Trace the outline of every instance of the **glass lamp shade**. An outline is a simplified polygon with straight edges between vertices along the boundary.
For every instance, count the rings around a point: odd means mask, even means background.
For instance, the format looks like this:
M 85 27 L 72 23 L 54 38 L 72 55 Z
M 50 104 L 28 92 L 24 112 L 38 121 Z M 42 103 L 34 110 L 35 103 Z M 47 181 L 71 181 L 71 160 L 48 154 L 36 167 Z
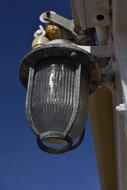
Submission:
M 39 147 L 44 151 L 51 153 L 62 153 L 73 149 L 77 147 L 81 143 L 84 133 L 85 123 L 87 116 L 87 112 L 89 89 L 89 76 L 85 65 L 78 63 L 78 61 L 64 57 L 56 57 L 54 56 L 38 61 L 34 67 L 30 67 L 29 71 L 29 75 L 27 91 L 26 104 L 26 113 L 29 124 L 37 136 L 37 142 Z

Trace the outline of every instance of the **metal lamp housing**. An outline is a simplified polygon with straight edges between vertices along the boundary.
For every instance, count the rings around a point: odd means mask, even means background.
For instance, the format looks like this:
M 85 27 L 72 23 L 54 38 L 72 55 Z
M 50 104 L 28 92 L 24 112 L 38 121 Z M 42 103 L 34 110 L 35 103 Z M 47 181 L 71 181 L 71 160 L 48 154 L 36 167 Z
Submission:
M 22 62 L 20 69 L 20 78 L 22 83 L 27 90 L 25 109 L 28 122 L 37 137 L 37 143 L 40 149 L 49 153 L 62 153 L 73 149 L 77 147 L 81 142 L 83 138 L 85 129 L 85 123 L 87 116 L 87 112 L 89 92 L 89 74 L 90 56 L 84 51 L 79 48 L 74 44 L 67 41 L 56 40 L 50 42 L 43 46 L 33 50 L 25 56 Z

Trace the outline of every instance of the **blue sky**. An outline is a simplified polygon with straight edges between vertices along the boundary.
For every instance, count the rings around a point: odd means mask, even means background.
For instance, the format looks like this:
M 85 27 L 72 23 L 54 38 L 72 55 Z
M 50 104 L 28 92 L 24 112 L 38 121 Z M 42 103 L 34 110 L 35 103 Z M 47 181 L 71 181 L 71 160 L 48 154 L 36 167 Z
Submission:
M 0 53 L 1 65 L 0 84 L 1 88 L 0 97 L 0 138 L 0 190 L 74 190 L 99 190 L 99 184 L 95 158 L 90 130 L 89 122 L 87 123 L 86 130 L 86 134 L 83 143 L 75 151 L 60 155 L 50 155 L 40 151 L 37 146 L 35 137 L 29 128 L 25 118 L 24 109 L 25 95 L 26 93 L 19 80 L 18 73 L 19 66 L 21 59 L 31 48 L 31 44 L 33 33 L 38 27 L 40 23 L 38 19 L 39 15 L 44 11 L 48 10 L 52 10 L 71 19 L 70 5 L 69 7 L 69 0 L 26 0 L 17 1 L 15 0 L 0 0 L 0 27 L 1 25 L 0 34 Z

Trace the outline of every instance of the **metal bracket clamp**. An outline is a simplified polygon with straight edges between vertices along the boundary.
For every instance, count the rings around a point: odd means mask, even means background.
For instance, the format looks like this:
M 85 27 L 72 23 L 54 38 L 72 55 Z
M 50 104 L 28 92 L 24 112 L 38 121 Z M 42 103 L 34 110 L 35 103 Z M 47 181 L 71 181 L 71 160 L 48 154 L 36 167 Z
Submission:
M 95 40 L 94 31 L 93 29 L 89 29 L 85 31 L 81 31 L 80 33 L 76 33 L 75 29 L 75 25 L 73 20 L 70 20 L 66 18 L 51 11 L 47 11 L 49 12 L 45 12 L 40 15 L 40 21 L 43 23 L 49 24 L 48 23 L 56 25 L 60 27 L 62 32 L 62 37 L 63 39 L 67 39 L 75 42 L 78 44 L 89 45 L 95 45 Z
M 55 24 L 63 28 L 67 31 L 70 32 L 71 35 L 73 36 L 77 36 L 77 35 L 74 30 L 74 24 L 73 20 L 70 20 L 64 17 L 62 17 L 62 16 L 55 13 L 51 11 L 49 11 L 42 13 L 40 16 L 40 21 L 43 23 L 48 23 Z
M 82 34 L 77 34 L 74 29 L 75 28 L 74 21 L 66 18 L 51 11 L 47 11 L 49 12 L 45 12 L 40 15 L 40 21 L 47 24 L 49 23 L 57 25 L 63 29 L 64 29 L 64 33 L 62 37 L 62 38 L 67 39 L 71 39 L 71 41 L 75 41 L 77 44 L 81 44 L 79 45 L 78 46 L 82 49 L 83 49 L 89 53 L 95 56 L 104 58 L 107 57 L 112 57 L 114 54 L 114 48 L 112 43 L 108 43 L 107 45 L 98 45 L 96 46 L 89 43 L 91 40 L 90 41 L 89 31 L 86 35 L 86 33 Z M 88 44 L 86 45 L 81 45 L 82 42 L 84 39 L 85 38 L 84 44 Z

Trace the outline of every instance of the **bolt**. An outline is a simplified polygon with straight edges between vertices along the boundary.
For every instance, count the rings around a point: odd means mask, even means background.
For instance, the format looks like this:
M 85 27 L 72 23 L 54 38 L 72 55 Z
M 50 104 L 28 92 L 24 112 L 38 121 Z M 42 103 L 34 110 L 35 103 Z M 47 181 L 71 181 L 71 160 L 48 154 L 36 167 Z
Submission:
M 77 53 L 75 51 L 71 53 L 71 58 L 76 59 L 77 57 Z
M 51 15 L 49 10 L 47 13 L 46 11 L 46 15 L 49 19 Z

